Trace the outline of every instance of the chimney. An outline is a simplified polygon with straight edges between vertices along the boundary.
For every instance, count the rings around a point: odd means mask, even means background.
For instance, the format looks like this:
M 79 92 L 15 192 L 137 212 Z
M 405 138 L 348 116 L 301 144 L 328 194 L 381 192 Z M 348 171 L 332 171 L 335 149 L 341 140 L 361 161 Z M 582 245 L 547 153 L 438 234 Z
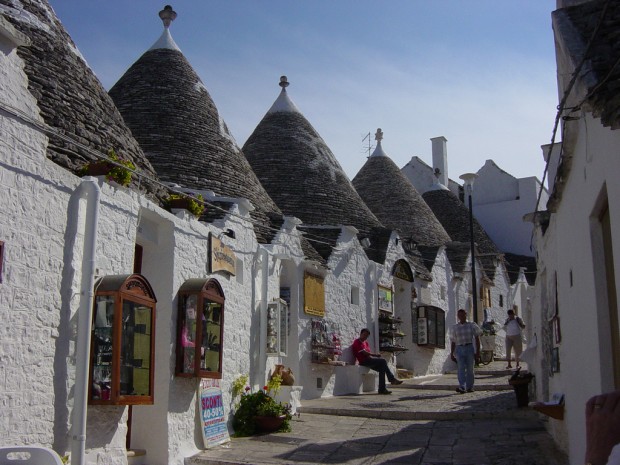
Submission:
M 448 188 L 448 173 L 447 150 L 446 145 L 447 139 L 440 135 L 439 137 L 431 138 L 432 144 L 432 149 L 433 171 L 439 183 Z

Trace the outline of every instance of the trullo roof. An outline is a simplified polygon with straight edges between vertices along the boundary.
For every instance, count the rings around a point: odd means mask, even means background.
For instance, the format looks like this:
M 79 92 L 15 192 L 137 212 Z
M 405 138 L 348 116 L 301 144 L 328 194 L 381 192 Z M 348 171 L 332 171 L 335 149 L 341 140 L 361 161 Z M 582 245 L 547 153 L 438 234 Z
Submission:
M 278 219 L 283 215 L 262 186 L 235 142 L 205 86 L 170 35 L 168 28 L 176 14 L 168 7 L 159 13 L 164 22 L 164 32 L 151 48 L 138 59 L 110 90 L 110 94 L 131 130 L 162 180 L 185 187 L 212 191 L 219 196 L 248 199 L 256 209 L 249 213 L 254 221 L 256 234 L 260 243 L 269 242 L 278 228 Z
M 289 82 L 283 75 L 280 83 L 282 90 L 279 96 L 243 146 L 243 151 L 261 182 L 270 195 L 285 214 L 298 217 L 307 225 L 351 225 L 359 229 L 361 237 L 368 237 L 374 228 L 382 228 L 381 224 L 356 191 L 328 146 L 291 100 L 286 91 Z
M 381 141 L 383 137 L 382 130 L 378 129 L 376 135 L 377 145 L 373 153 L 351 182 L 361 197 L 378 219 L 387 227 L 397 230 L 402 239 L 421 245 L 430 246 L 441 246 L 450 241 L 450 237 L 422 197 L 397 166 L 383 150 Z

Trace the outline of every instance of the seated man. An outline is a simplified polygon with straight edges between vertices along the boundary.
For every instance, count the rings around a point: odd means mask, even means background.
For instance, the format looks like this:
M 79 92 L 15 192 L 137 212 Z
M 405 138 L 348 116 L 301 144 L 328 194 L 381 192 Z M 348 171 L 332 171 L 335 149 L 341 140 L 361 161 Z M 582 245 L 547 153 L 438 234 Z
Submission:
M 385 379 L 386 375 L 392 385 L 398 385 L 402 383 L 402 381 L 397 379 L 390 370 L 385 359 L 382 358 L 380 354 L 370 352 L 370 348 L 367 339 L 371 332 L 366 328 L 361 330 L 359 338 L 355 339 L 352 345 L 353 352 L 359 364 L 371 368 L 379 373 L 379 394 L 391 394 L 391 391 L 386 389 L 386 383 Z

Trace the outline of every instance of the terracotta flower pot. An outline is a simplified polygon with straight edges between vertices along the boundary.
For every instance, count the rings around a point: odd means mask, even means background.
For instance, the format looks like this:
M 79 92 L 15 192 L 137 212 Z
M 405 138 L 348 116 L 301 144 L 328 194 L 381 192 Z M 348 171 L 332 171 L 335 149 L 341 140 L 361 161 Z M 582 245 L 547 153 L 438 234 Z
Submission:
M 189 210 L 190 206 L 189 199 L 181 198 L 174 198 L 169 200 L 169 207 L 171 208 L 180 209 L 184 209 Z
M 262 432 L 273 432 L 279 429 L 282 425 L 286 417 L 284 414 L 280 416 L 255 416 L 254 419 L 258 430 Z
M 113 167 L 114 166 L 105 161 L 99 161 L 95 162 L 92 162 L 86 166 L 85 171 L 86 175 L 95 176 L 101 176 L 106 175 L 110 172 Z

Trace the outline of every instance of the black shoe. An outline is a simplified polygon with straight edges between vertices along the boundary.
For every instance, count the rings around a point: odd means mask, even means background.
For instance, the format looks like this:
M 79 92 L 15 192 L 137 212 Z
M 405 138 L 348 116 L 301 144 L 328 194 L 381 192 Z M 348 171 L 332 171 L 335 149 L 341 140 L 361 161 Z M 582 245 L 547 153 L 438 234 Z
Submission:
M 386 389 L 378 391 L 378 394 L 383 395 L 387 395 L 392 394 L 392 392 Z
M 403 381 L 398 379 L 395 379 L 391 381 L 391 385 L 399 385 L 403 383 Z
M 464 389 L 460 387 L 459 386 L 456 390 L 456 392 L 460 394 L 464 394 L 466 392 L 465 389 Z
M 471 389 L 467 389 L 467 391 L 465 392 L 469 393 L 473 393 L 474 391 L 474 390 L 472 387 Z

